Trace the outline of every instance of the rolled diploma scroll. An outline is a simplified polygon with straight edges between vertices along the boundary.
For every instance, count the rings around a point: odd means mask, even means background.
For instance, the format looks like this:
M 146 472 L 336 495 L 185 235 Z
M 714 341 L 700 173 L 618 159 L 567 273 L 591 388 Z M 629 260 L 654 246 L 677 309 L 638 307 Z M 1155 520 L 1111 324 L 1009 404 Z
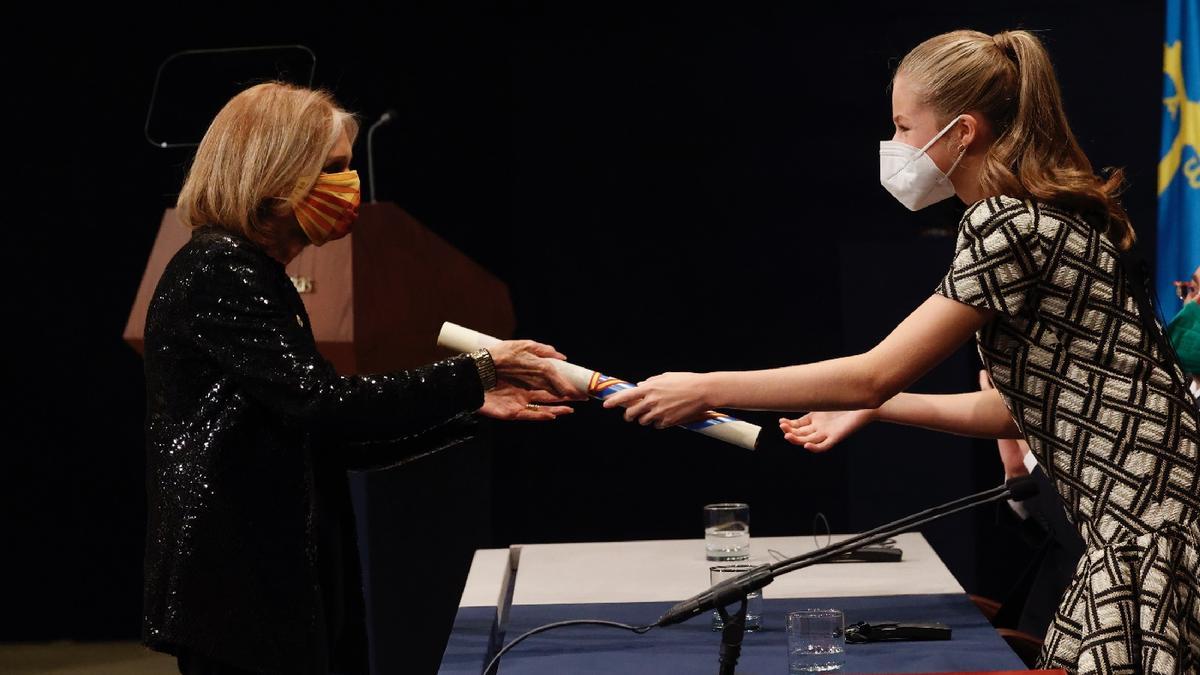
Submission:
M 703 419 L 679 426 L 749 450 L 754 450 L 762 427 L 714 411 L 707 411 Z M 567 362 L 555 359 L 554 364 L 560 373 L 575 386 L 586 391 L 594 398 L 602 400 L 619 391 L 635 387 L 631 383 Z M 444 322 L 438 338 L 438 345 L 451 350 L 465 353 L 496 345 L 501 340 L 450 322 Z

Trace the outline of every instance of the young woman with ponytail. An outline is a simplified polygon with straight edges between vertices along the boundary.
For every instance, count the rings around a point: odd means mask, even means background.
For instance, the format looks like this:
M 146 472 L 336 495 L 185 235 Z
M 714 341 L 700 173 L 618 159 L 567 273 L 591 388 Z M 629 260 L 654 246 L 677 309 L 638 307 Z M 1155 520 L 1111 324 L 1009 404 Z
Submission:
M 823 411 L 779 422 L 789 441 L 814 451 L 825 451 L 870 421 L 881 420 L 976 437 L 1025 439 L 1054 484 L 1087 546 L 1048 632 L 1041 659 L 1044 665 L 1082 673 L 1179 673 L 1200 670 L 1200 485 L 1198 412 L 1178 363 L 1145 302 L 1140 275 L 1124 262 L 1135 235 L 1119 200 L 1122 172 L 1099 178 L 1069 128 L 1053 67 L 1041 42 L 1029 32 L 955 31 L 926 40 L 903 58 L 892 83 L 894 138 L 881 144 L 881 183 L 913 211 L 954 195 L 969 205 L 961 221 L 953 264 L 933 294 L 878 345 L 863 354 L 758 372 L 664 373 L 605 400 L 606 407 L 623 406 L 628 420 L 667 428 L 715 408 Z M 917 395 L 902 391 L 974 336 L 996 389 L 951 395 Z

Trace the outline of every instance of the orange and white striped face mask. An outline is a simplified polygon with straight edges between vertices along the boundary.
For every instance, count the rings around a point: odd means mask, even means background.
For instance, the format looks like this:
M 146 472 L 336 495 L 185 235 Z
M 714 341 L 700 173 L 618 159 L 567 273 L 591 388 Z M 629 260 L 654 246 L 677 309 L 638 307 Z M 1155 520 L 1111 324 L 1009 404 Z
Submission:
M 361 202 L 360 183 L 357 171 L 349 170 L 335 173 L 321 173 L 310 192 L 295 207 L 295 214 L 301 227 L 313 244 L 320 246 L 327 242 L 344 237 L 350 232 L 351 226 L 358 216 L 358 208 Z

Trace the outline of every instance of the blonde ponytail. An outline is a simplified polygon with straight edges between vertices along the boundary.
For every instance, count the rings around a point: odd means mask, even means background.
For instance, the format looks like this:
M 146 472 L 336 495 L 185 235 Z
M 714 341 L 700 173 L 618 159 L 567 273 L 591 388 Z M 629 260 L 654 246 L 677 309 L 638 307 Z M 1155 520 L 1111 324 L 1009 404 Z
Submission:
M 1065 114 L 1060 88 L 1047 52 L 1036 36 L 1024 30 L 1002 32 L 992 36 L 976 31 L 961 30 L 932 37 L 911 50 L 896 71 L 914 85 L 922 97 L 946 121 L 962 113 L 982 114 L 997 136 L 983 161 L 979 179 L 986 193 L 1033 198 L 1090 216 L 1119 250 L 1128 250 L 1135 238 L 1130 221 L 1118 198 L 1124 186 L 1124 170 L 1116 170 L 1105 178 L 1097 176 L 1071 130 Z

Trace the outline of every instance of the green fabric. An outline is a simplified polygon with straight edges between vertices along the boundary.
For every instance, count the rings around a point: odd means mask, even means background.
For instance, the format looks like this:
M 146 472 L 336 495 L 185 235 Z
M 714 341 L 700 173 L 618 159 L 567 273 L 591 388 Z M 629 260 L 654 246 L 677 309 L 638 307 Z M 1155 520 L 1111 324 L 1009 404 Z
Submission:
M 1194 374 L 1200 374 L 1200 303 L 1194 301 L 1186 303 L 1180 311 L 1167 326 L 1167 334 L 1179 357 L 1185 371 Z

